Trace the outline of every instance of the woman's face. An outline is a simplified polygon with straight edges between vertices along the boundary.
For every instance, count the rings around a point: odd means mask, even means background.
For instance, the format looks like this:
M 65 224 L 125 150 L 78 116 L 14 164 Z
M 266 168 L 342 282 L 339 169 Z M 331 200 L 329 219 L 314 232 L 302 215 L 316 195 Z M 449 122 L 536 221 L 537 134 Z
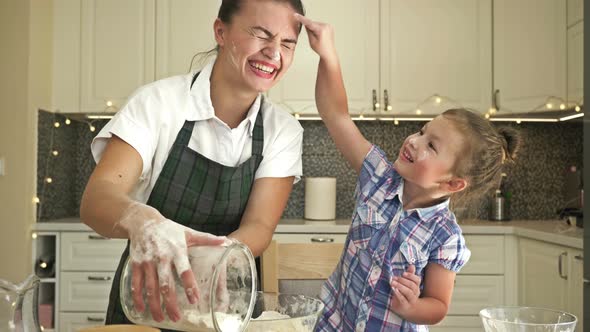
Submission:
M 216 39 L 220 47 L 218 59 L 224 67 L 229 76 L 236 84 L 258 92 L 265 92 L 277 83 L 291 65 L 293 58 L 299 30 L 299 24 L 294 17 L 295 10 L 287 3 L 268 0 L 244 0 L 240 11 L 232 17 L 232 21 L 227 25 L 218 19 L 215 24 Z
M 453 176 L 452 171 L 456 163 L 458 158 L 463 153 L 464 143 L 464 138 L 456 129 L 453 123 L 442 115 L 435 118 L 424 126 L 418 133 L 413 134 L 406 138 L 401 148 L 397 159 L 394 164 L 396 169 L 403 178 L 423 188 L 434 188 L 441 182 L 450 180 Z

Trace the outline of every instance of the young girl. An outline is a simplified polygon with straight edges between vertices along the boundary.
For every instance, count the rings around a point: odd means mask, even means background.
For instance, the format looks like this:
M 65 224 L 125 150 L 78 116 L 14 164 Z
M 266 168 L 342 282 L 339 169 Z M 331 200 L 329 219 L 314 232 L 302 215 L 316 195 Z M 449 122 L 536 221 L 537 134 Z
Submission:
M 462 196 L 484 193 L 499 183 L 503 163 L 513 160 L 519 143 L 517 134 L 510 130 L 496 130 L 481 116 L 462 109 L 448 110 L 424 125 L 420 131 L 406 138 L 394 163 L 389 162 L 383 151 L 366 140 L 352 121 L 348 113 L 346 95 L 330 26 L 297 15 L 298 20 L 305 25 L 311 46 L 320 56 L 316 86 L 316 101 L 319 112 L 337 147 L 359 175 L 356 193 L 356 205 L 343 254 L 337 267 L 323 287 L 320 296 L 325 306 L 316 326 L 316 331 L 428 331 L 427 326 L 442 321 L 448 310 L 454 285 L 455 274 L 469 261 L 470 253 L 454 216 L 449 207 L 450 201 Z

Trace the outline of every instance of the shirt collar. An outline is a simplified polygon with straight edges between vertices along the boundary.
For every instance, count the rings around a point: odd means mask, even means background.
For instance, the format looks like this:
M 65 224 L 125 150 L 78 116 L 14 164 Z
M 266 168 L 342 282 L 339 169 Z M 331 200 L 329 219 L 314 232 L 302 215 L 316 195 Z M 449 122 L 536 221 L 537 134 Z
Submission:
M 186 118 L 187 121 L 198 121 L 216 118 L 210 95 L 211 88 L 210 83 L 210 79 L 215 61 L 215 57 L 203 67 L 194 82 L 190 91 L 193 102 L 193 107 L 189 107 L 187 111 Z M 252 135 L 255 123 L 258 113 L 261 108 L 260 106 L 263 100 L 261 94 L 259 93 L 249 110 L 245 120 L 249 122 L 249 134 Z M 192 79 L 197 72 L 194 72 L 190 74 L 189 83 Z M 240 126 L 244 123 L 242 122 Z
M 409 215 L 413 213 L 413 211 L 417 213 L 419 218 L 426 221 L 431 219 L 434 215 L 441 211 L 449 208 L 450 199 L 447 199 L 439 203 L 428 207 L 411 209 L 405 212 Z M 392 199 L 396 196 L 399 201 L 400 209 L 403 209 L 403 202 L 402 197 L 404 185 L 405 180 L 400 176 L 400 181 L 396 188 L 394 189 L 386 195 L 386 199 Z

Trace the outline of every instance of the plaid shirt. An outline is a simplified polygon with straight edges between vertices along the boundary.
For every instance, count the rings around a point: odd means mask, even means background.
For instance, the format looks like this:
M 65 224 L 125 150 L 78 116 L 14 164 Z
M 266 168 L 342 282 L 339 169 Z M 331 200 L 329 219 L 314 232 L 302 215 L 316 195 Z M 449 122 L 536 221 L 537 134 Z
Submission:
M 468 261 L 470 254 L 453 213 L 448 209 L 449 200 L 427 208 L 403 210 L 401 198 L 403 191 L 403 180 L 381 150 L 374 145 L 363 162 L 355 194 L 357 199 L 356 207 L 346 241 L 343 254 L 335 270 L 322 288 L 320 297 L 326 305 L 316 324 L 316 331 L 429 331 L 427 326 L 414 324 L 401 318 L 391 310 L 394 294 L 391 284 L 393 276 L 399 276 L 413 263 L 416 268 L 416 274 L 424 280 L 425 267 L 429 263 L 436 263 L 456 273 Z M 423 289 L 423 281 L 419 288 Z

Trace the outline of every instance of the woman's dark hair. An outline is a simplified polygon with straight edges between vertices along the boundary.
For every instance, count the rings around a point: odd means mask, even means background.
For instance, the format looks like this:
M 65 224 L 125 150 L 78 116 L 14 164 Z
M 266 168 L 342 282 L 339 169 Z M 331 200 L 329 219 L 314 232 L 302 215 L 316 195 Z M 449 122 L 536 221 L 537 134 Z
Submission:
M 498 189 L 502 178 L 503 169 L 506 164 L 513 163 L 522 143 L 519 132 L 509 127 L 494 128 L 489 121 L 477 113 L 464 109 L 450 109 L 441 114 L 448 120 L 462 133 L 465 139 L 465 145 L 462 156 L 454 167 L 454 174 L 458 177 L 466 179 L 468 184 L 466 189 L 452 195 L 451 200 L 454 207 L 460 206 L 464 207 L 471 201 L 478 198 L 494 189 Z
M 256 0 L 222 0 L 218 13 L 218 17 L 223 23 L 230 24 L 234 16 L 239 13 L 243 5 L 244 1 L 258 1 Z M 303 4 L 301 0 L 265 0 L 268 1 L 272 1 L 280 3 L 286 3 L 290 5 L 294 10 L 296 12 L 304 16 L 305 14 L 305 10 Z M 220 50 L 218 45 L 209 51 L 197 53 L 192 59 L 189 69 L 189 73 L 191 70 L 196 57 L 201 57 L 200 62 L 212 55 L 217 53 Z M 299 26 L 299 33 L 302 27 Z

